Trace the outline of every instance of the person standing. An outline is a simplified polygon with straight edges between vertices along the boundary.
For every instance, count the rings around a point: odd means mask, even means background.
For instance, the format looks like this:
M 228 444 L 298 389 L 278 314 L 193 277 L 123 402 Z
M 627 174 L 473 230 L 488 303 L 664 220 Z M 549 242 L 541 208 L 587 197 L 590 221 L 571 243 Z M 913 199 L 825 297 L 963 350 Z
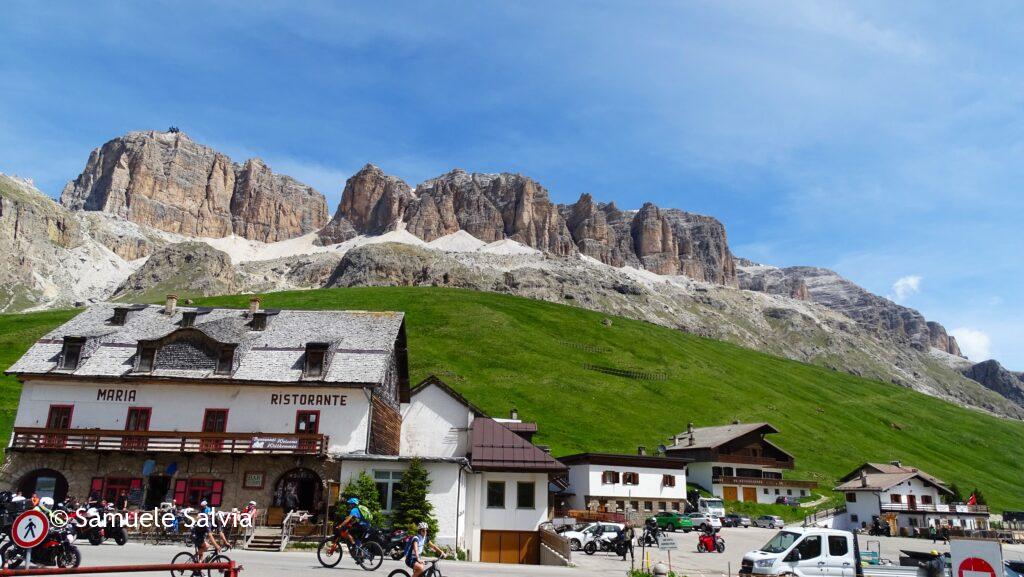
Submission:
M 934 524 L 933 524 L 929 526 L 929 535 L 934 545 L 936 543 L 938 536 L 938 532 Z
M 633 544 L 635 537 L 635 531 L 630 522 L 626 521 L 619 537 L 623 540 L 622 559 L 624 562 L 626 559 L 626 555 L 628 552 L 630 558 L 631 564 L 635 561 L 634 555 Z

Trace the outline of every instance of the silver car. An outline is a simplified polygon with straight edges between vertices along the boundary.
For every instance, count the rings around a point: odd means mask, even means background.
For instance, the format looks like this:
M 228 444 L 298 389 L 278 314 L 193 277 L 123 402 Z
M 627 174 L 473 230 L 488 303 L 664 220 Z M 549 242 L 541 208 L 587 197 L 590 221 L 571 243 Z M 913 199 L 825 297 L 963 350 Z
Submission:
M 757 527 L 767 528 L 771 529 L 782 528 L 785 526 L 785 522 L 781 517 L 772 515 L 763 515 L 754 520 L 754 525 Z

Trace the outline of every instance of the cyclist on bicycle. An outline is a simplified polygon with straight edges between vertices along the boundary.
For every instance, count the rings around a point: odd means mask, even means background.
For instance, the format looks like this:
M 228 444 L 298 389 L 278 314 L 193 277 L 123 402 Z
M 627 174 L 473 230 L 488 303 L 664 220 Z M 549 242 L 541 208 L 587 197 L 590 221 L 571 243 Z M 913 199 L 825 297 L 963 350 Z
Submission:
M 405 560 L 405 565 L 413 570 L 413 577 L 421 577 L 426 569 L 426 565 L 421 559 L 421 555 L 425 552 L 425 548 L 428 546 L 436 552 L 440 558 L 446 557 L 446 552 L 428 539 L 427 535 L 429 527 L 426 522 L 419 522 L 417 529 L 417 534 L 411 537 L 407 546 Z
M 336 526 L 336 532 L 347 527 L 349 529 L 347 537 L 348 542 L 354 545 L 365 536 L 366 532 L 370 527 L 370 512 L 365 506 L 361 506 L 358 498 L 352 497 L 347 500 L 347 504 L 351 507 L 347 516 L 343 521 Z
M 192 527 L 192 538 L 193 544 L 196 548 L 196 557 L 201 560 L 207 550 L 208 546 L 212 546 L 216 553 L 220 554 L 220 548 L 212 533 L 211 521 L 213 516 L 211 510 L 208 506 L 207 501 L 203 500 L 200 504 L 200 515 Z

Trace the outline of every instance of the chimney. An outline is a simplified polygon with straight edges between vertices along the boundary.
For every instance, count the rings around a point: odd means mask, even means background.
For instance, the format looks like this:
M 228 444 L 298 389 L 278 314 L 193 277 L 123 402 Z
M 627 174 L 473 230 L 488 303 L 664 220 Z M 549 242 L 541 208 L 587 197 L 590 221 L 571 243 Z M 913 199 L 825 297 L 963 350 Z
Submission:
M 861 487 L 867 487 L 868 485 L 868 480 L 867 476 L 866 471 L 862 469 L 860 472 L 860 477 Z
M 682 437 L 678 435 L 674 435 L 669 439 L 671 440 L 673 445 L 677 445 L 681 444 Z
M 689 436 L 688 445 L 691 446 L 695 445 L 695 436 L 691 433 Z
M 637 451 L 637 455 L 640 456 L 645 456 L 647 455 L 647 451 L 646 447 L 641 445 L 642 446 L 638 446 Z
M 176 311 L 176 307 L 178 298 L 176 294 L 167 294 L 166 296 L 164 313 L 169 316 L 174 315 Z
M 261 298 L 257 296 L 252 296 L 249 301 L 249 316 L 253 315 L 260 310 Z
M 692 436 L 694 428 L 694 424 L 691 422 L 689 422 L 687 426 L 687 433 L 691 435 Z
M 516 408 L 512 408 L 510 412 L 510 419 L 518 421 L 519 419 L 519 414 L 517 409 Z

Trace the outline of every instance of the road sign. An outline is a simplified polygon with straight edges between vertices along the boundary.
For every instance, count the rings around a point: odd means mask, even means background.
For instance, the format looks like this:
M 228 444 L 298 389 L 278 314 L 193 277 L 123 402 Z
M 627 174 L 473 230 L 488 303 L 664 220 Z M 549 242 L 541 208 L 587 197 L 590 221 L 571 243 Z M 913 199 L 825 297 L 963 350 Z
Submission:
M 658 548 L 661 550 L 669 551 L 678 549 L 678 546 L 676 542 L 673 538 L 666 536 L 660 536 L 658 539 Z
M 1001 544 L 997 541 L 991 540 L 953 539 L 951 543 L 951 559 L 953 577 L 1003 577 L 1003 562 Z
M 11 532 L 11 540 L 18 546 L 25 549 L 30 549 L 41 543 L 45 538 L 49 530 L 49 522 L 47 516 L 39 510 L 29 510 L 19 515 L 12 525 Z

